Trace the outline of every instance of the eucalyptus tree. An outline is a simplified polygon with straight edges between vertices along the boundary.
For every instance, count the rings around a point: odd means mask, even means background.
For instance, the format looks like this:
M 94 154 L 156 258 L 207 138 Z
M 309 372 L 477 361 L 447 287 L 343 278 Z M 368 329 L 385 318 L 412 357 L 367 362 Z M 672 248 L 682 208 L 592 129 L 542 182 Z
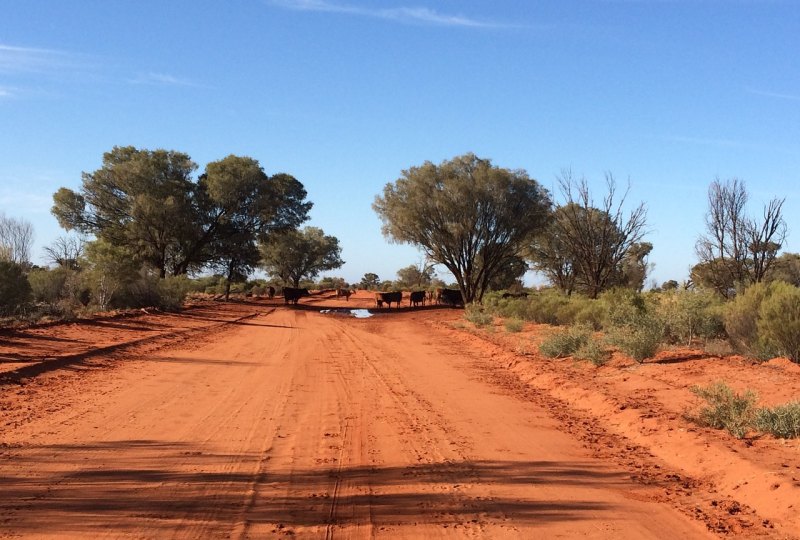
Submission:
M 169 267 L 180 259 L 180 241 L 197 234 L 198 220 L 194 198 L 197 186 L 190 177 L 197 167 L 187 154 L 169 150 L 141 150 L 131 146 L 116 147 L 104 154 L 101 168 L 93 172 L 82 174 L 82 187 L 77 191 L 62 187 L 54 195 L 53 213 L 63 228 L 93 235 L 113 245 L 127 246 L 140 262 L 151 264 L 164 278 Z
M 399 179 L 386 185 L 382 196 L 376 197 L 373 207 L 383 223 L 382 233 L 393 242 L 412 244 L 421 249 L 429 261 L 445 266 L 454 276 L 465 302 L 480 301 L 496 273 L 520 255 L 530 237 L 545 228 L 550 214 L 551 200 L 546 190 L 523 170 L 511 170 L 495 166 L 489 161 L 469 153 L 438 164 L 427 162 L 404 171 Z
M 303 279 L 313 280 L 320 272 L 332 270 L 340 267 L 345 263 L 341 258 L 341 248 L 336 237 L 324 234 L 322 229 L 315 227 L 306 227 L 300 230 L 290 230 L 269 235 L 261 245 L 262 266 L 273 276 L 281 279 L 286 284 L 297 287 Z

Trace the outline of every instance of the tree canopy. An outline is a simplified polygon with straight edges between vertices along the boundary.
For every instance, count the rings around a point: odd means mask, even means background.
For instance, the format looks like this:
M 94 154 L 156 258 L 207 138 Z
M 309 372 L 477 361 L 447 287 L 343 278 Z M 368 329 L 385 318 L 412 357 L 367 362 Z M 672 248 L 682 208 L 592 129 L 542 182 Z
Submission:
M 52 212 L 64 228 L 92 234 L 101 240 L 128 249 L 140 263 L 146 263 L 157 269 L 162 278 L 169 273 L 177 275 L 208 266 L 225 269 L 229 281 L 250 271 L 258 260 L 257 242 L 271 233 L 295 228 L 305 221 L 312 204 L 306 201 L 306 192 L 301 183 L 287 174 L 266 175 L 257 161 L 251 158 L 231 155 L 221 160 L 210 163 L 196 182 L 191 177 L 197 167 L 187 154 L 169 150 L 142 150 L 130 146 L 116 147 L 104 154 L 102 167 L 91 173 L 83 173 L 81 189 L 77 192 L 63 187 L 55 193 Z
M 340 256 L 341 250 L 337 237 L 325 235 L 322 229 L 315 227 L 306 227 L 301 230 L 291 230 L 270 235 L 261 245 L 262 265 L 271 275 L 280 278 L 286 284 L 290 284 L 294 287 L 298 287 L 301 280 L 306 279 L 313 279 L 321 272 L 335 269 L 341 267 L 344 263 Z
M 430 162 L 404 171 L 399 179 L 386 185 L 382 196 L 377 196 L 373 207 L 383 223 L 383 234 L 393 241 L 418 246 L 430 261 L 445 266 L 455 277 L 465 302 L 480 301 L 494 275 L 513 258 L 519 255 L 530 235 L 542 230 L 548 220 L 551 204 L 547 191 L 522 170 L 512 170 L 496 167 L 487 159 L 482 159 L 472 154 L 466 154 L 437 165 Z

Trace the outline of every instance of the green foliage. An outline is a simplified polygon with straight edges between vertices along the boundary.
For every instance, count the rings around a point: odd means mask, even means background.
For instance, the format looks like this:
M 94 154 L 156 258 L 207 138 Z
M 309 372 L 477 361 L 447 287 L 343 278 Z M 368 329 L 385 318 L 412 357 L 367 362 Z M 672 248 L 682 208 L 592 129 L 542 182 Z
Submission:
M 749 287 L 732 301 L 727 304 L 724 310 L 724 319 L 725 329 L 735 350 L 738 352 L 762 359 L 767 359 L 775 356 L 779 352 L 759 335 L 759 320 L 762 304 L 777 290 L 783 290 L 790 285 L 780 282 L 772 283 L 757 283 Z
M 573 355 L 574 359 L 588 361 L 597 367 L 604 365 L 609 360 L 609 353 L 603 346 L 602 342 L 590 334 L 587 343 L 580 347 Z
M 648 303 L 644 295 L 627 289 L 616 289 L 603 294 L 603 301 L 608 304 L 607 328 L 607 337 L 610 343 L 614 345 L 637 362 L 642 363 L 645 359 L 653 357 L 660 348 L 664 335 L 664 323 L 656 313 L 656 309 Z
M 0 315 L 14 315 L 27 305 L 31 298 L 31 287 L 24 273 L 24 269 L 22 265 L 8 260 L 0 260 Z
M 189 271 L 211 266 L 223 269 L 230 283 L 247 274 L 259 260 L 257 240 L 272 232 L 296 228 L 306 219 L 312 203 L 304 201 L 306 193 L 301 183 L 289 175 L 278 174 L 268 178 L 256 160 L 247 157 L 231 156 L 209 164 L 197 183 L 190 177 L 197 167 L 186 154 L 176 151 L 139 149 L 130 147 L 116 147 L 104 154 L 102 168 L 83 175 L 81 189 L 77 192 L 63 187 L 55 193 L 52 211 L 63 228 L 95 235 L 98 240 L 129 251 L 136 266 L 148 265 L 158 270 L 160 276 L 185 274 Z
M 689 346 L 695 338 L 706 340 L 724 335 L 724 326 L 722 318 L 722 302 L 719 297 L 710 291 L 674 290 L 670 292 L 664 292 L 659 295 L 659 311 L 666 323 L 666 334 L 672 341 L 682 343 Z
M 325 235 L 322 229 L 315 227 L 306 227 L 301 230 L 292 230 L 279 234 L 272 235 L 261 245 L 262 264 L 270 274 L 281 279 L 287 284 L 298 287 L 303 279 L 314 279 L 320 272 L 340 268 L 344 263 L 340 256 L 341 252 L 338 239 L 333 236 Z
M 67 279 L 73 271 L 60 267 L 53 269 L 37 269 L 30 272 L 27 277 L 31 287 L 32 297 L 34 302 L 47 304 L 54 307 L 63 297 Z
M 485 308 L 482 305 L 473 303 L 466 306 L 465 311 L 464 318 L 468 321 L 479 327 L 483 327 L 491 325 L 494 319 L 492 314 Z
M 434 273 L 432 266 L 423 264 L 415 265 L 412 264 L 397 271 L 398 278 L 395 282 L 396 287 L 401 290 L 414 290 L 425 289 L 430 285 L 435 274 Z
M 422 249 L 429 260 L 446 267 L 456 279 L 467 303 L 481 301 L 489 283 L 506 263 L 519 255 L 532 233 L 542 230 L 549 218 L 551 201 L 546 190 L 522 170 L 512 170 L 496 167 L 487 159 L 481 159 L 473 154 L 464 154 L 438 165 L 428 162 L 404 171 L 399 179 L 386 185 L 382 196 L 377 196 L 373 207 L 383 223 L 383 234 L 393 241 L 415 245 Z
M 512 333 L 517 333 L 523 331 L 524 324 L 522 320 L 514 318 L 506 319 L 504 323 L 505 328 L 507 332 Z
M 365 273 L 360 282 L 360 286 L 362 289 L 371 290 L 377 289 L 380 283 L 379 277 L 376 273 Z
M 800 437 L 800 401 L 796 401 L 770 408 L 762 408 L 757 411 L 755 423 L 756 427 L 761 431 L 769 433 L 778 438 L 795 438 Z
M 756 325 L 759 338 L 759 342 L 763 343 L 765 349 L 787 357 L 794 362 L 800 362 L 800 289 L 787 283 L 776 282 L 772 294 L 762 302 L 759 311 Z
M 180 309 L 191 287 L 190 280 L 185 276 L 170 276 L 158 281 L 158 299 L 157 306 L 162 309 L 172 311 L 176 311 Z
M 701 409 L 696 420 L 702 425 L 718 429 L 725 429 L 737 438 L 742 438 L 754 425 L 756 417 L 756 406 L 757 396 L 755 392 L 747 390 L 743 393 L 734 392 L 727 384 L 720 380 L 706 387 L 694 386 L 691 391 L 705 400 L 709 404 Z
M 550 335 L 540 344 L 539 349 L 540 353 L 547 357 L 554 358 L 561 358 L 571 356 L 588 344 L 591 336 L 591 329 L 584 326 L 575 326 L 556 330 Z

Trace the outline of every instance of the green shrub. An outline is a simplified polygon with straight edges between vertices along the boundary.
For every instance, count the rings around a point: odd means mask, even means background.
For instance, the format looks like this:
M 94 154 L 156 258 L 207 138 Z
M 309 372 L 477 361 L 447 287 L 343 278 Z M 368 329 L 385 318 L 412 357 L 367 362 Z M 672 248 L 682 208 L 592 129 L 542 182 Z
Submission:
M 540 353 L 547 357 L 554 358 L 561 358 L 571 356 L 588 343 L 591 333 L 591 329 L 583 326 L 574 326 L 568 328 L 556 330 L 539 345 L 539 349 Z
M 763 340 L 759 339 L 758 320 L 762 303 L 770 297 L 777 288 L 787 286 L 787 284 L 779 282 L 771 283 L 758 283 L 750 286 L 725 307 L 724 314 L 724 325 L 732 345 L 737 352 L 762 359 L 767 359 L 775 356 L 778 352 L 771 349 Z
M 624 353 L 640 363 L 656 354 L 662 344 L 664 335 L 664 324 L 661 318 L 655 314 L 657 309 L 652 302 L 648 303 L 644 295 L 628 289 L 616 289 L 604 294 L 602 300 L 608 307 L 608 314 L 606 322 L 608 341 Z
M 683 290 L 660 294 L 660 310 L 665 323 L 665 333 L 674 342 L 682 343 L 688 346 L 697 338 L 704 340 L 718 337 L 724 335 L 724 324 L 722 318 L 721 301 L 714 293 L 703 291 Z
M 696 419 L 700 424 L 717 429 L 725 429 L 737 438 L 742 438 L 748 431 L 754 427 L 756 416 L 756 405 L 757 395 L 751 390 L 747 390 L 742 394 L 735 392 L 723 381 L 718 381 L 706 387 L 694 386 L 691 391 L 705 400 L 709 404 L 701 409 Z
M 789 358 L 794 362 L 800 362 L 800 289 L 790 284 L 780 282 L 775 284 L 772 294 L 763 301 L 760 307 L 756 324 L 758 340 L 763 350 L 773 352 Z
M 486 309 L 479 304 L 474 304 L 474 303 L 467 306 L 465 310 L 464 318 L 476 326 L 481 327 L 490 325 L 493 321 L 493 315 Z
M 575 352 L 573 356 L 575 359 L 588 361 L 597 366 L 601 366 L 608 362 L 609 357 L 609 353 L 602 345 L 601 341 L 590 335 L 588 341 Z
M 31 286 L 24 273 L 22 266 L 11 261 L 0 260 L 0 315 L 13 315 L 18 313 L 27 305 L 31 298 Z
M 28 275 L 28 280 L 30 284 L 33 301 L 39 303 L 44 303 L 50 305 L 56 305 L 63 297 L 66 282 L 68 275 L 71 271 L 64 268 L 56 268 L 51 270 L 45 269 L 39 269 L 31 271 Z
M 510 333 L 517 333 L 522 331 L 524 326 L 524 322 L 518 319 L 513 318 L 511 319 L 507 319 L 504 324 L 506 331 Z
M 167 310 L 180 310 L 186 297 L 191 288 L 190 280 L 185 276 L 171 276 L 163 279 L 158 282 L 158 307 Z
M 800 401 L 795 401 L 789 403 L 771 408 L 763 408 L 758 410 L 756 416 L 756 427 L 760 430 L 771 434 L 776 437 L 783 438 L 795 438 L 800 437 Z

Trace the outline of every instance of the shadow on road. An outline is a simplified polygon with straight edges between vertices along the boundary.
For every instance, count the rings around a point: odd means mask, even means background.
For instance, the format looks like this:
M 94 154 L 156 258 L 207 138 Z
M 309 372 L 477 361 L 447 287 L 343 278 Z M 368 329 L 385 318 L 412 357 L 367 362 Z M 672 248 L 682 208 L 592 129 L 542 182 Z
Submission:
M 585 463 L 545 461 L 472 461 L 377 467 L 323 467 L 305 470 L 272 470 L 256 475 L 224 471 L 243 459 L 238 470 L 252 470 L 259 457 L 255 455 L 236 456 L 207 453 L 196 446 L 149 441 L 122 441 L 103 444 L 25 447 L 13 458 L 20 471 L 37 467 L 42 459 L 53 469 L 56 462 L 66 464 L 40 477 L 10 476 L 0 477 L 0 515 L 10 516 L 6 523 L 0 523 L 0 531 L 46 535 L 52 532 L 92 533 L 109 526 L 118 531 L 138 525 L 142 519 L 152 520 L 153 534 L 173 526 L 176 520 L 209 520 L 222 525 L 240 520 L 246 494 L 256 480 L 257 495 L 246 516 L 248 522 L 297 526 L 347 525 L 357 516 L 370 515 L 373 524 L 454 523 L 480 515 L 505 516 L 517 523 L 538 524 L 594 518 L 593 512 L 610 508 L 599 493 L 595 500 L 525 499 L 513 497 L 514 490 L 536 485 L 551 497 L 562 486 L 581 486 L 588 499 L 592 499 L 591 488 L 605 489 L 628 481 L 625 475 L 598 470 Z M 345 491 L 333 502 L 334 486 L 357 485 L 356 493 Z M 488 487 L 477 491 L 462 492 L 459 486 Z M 75 471 L 74 463 L 86 463 Z

